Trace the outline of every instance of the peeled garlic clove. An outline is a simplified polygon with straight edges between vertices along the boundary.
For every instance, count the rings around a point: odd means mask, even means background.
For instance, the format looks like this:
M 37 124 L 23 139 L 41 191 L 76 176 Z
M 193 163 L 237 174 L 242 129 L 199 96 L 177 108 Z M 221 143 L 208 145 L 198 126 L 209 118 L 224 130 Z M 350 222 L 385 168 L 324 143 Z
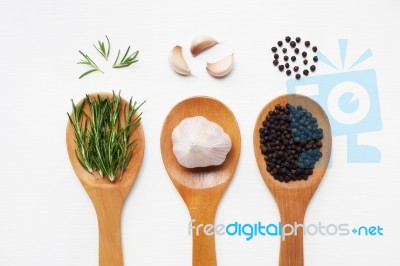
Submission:
M 178 74 L 186 76 L 191 74 L 191 73 L 190 69 L 183 56 L 182 51 L 182 47 L 178 45 L 171 50 L 171 51 L 169 55 L 169 62 L 172 69 Z
M 195 56 L 199 54 L 205 50 L 217 44 L 218 42 L 213 38 L 209 36 L 204 35 L 196 37 L 192 42 L 191 47 L 191 53 Z
M 215 77 L 222 77 L 230 73 L 233 68 L 234 62 L 234 54 L 232 53 L 233 54 L 229 55 L 222 59 L 216 62 L 212 63 L 207 63 L 207 64 L 206 68 L 209 74 Z
M 222 164 L 225 160 L 227 155 L 230 150 L 232 145 L 230 137 L 225 133 L 222 127 L 215 123 L 208 120 L 201 116 L 187 118 L 182 120 L 179 125 L 175 127 L 172 133 L 173 152 L 179 164 L 187 168 L 191 168 L 213 166 Z

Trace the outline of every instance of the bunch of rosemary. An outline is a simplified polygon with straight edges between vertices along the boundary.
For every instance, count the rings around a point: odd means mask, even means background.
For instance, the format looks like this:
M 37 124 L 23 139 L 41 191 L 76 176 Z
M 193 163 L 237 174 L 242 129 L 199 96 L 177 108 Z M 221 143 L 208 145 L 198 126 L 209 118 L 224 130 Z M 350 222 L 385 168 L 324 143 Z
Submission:
M 134 150 L 137 145 L 136 140 L 130 140 L 130 136 L 140 123 L 141 119 L 141 113 L 136 116 L 138 110 L 144 102 L 140 104 L 136 102 L 132 103 L 132 97 L 127 105 L 121 103 L 121 97 L 113 92 L 112 98 L 102 97 L 98 94 L 96 98 L 91 98 L 88 94 L 79 106 L 75 105 L 72 100 L 73 114 L 67 113 L 70 122 L 74 129 L 76 145 L 76 155 L 80 163 L 88 172 L 92 174 L 97 171 L 101 177 L 106 178 L 112 182 L 116 179 L 117 174 L 119 174 L 120 180 L 129 163 Z M 87 103 L 91 114 L 86 114 L 84 110 Z

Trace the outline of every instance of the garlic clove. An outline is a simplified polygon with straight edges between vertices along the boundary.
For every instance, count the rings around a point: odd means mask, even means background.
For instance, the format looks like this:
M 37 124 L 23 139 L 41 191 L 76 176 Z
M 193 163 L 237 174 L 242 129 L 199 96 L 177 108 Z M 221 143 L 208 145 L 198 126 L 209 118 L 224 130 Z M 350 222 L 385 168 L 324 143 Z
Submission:
M 173 152 L 179 164 L 187 168 L 191 168 L 213 166 L 222 164 L 225 160 L 227 155 L 231 149 L 232 145 L 229 135 L 225 133 L 222 127 L 215 123 L 208 120 L 201 116 L 187 118 L 182 120 L 179 125 L 175 127 L 172 133 Z
M 172 69 L 177 73 L 181 75 L 187 76 L 191 74 L 191 73 L 190 69 L 183 56 L 182 51 L 182 47 L 178 45 L 176 45 L 171 51 L 169 55 L 169 63 Z
M 192 41 L 191 48 L 191 53 L 195 56 L 199 54 L 205 50 L 219 43 L 213 38 L 209 36 L 205 35 L 202 35 L 197 37 Z
M 207 63 L 206 69 L 211 76 L 218 77 L 223 77 L 230 73 L 233 68 L 234 62 L 234 54 L 232 53 L 232 54 L 227 56 L 216 62 L 212 63 Z

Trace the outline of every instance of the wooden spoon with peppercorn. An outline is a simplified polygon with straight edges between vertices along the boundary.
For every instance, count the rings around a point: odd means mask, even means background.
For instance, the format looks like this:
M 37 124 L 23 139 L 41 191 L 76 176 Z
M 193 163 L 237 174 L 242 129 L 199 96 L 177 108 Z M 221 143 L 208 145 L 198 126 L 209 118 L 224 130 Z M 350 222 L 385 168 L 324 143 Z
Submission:
M 185 202 L 190 213 L 192 221 L 194 226 L 202 224 L 208 226 L 213 225 L 216 212 L 219 203 L 233 176 L 238 163 L 241 145 L 240 132 L 237 122 L 231 110 L 218 100 L 208 97 L 194 97 L 185 100 L 177 104 L 170 112 L 166 118 L 163 127 L 160 142 L 162 156 L 165 167 L 173 183 Z M 185 168 L 179 164 L 173 152 L 172 136 L 172 131 L 183 119 L 196 116 L 202 116 L 211 121 L 220 125 L 231 140 L 232 146 L 225 160 L 221 165 L 198 168 Z M 197 235 L 196 230 L 192 230 L 193 240 L 193 266 L 216 266 L 216 256 L 214 235 L 205 235 L 205 227 L 199 228 Z
M 137 145 L 133 152 L 130 162 L 121 177 L 117 177 L 114 183 L 110 181 L 90 173 L 83 168 L 78 159 L 76 151 L 77 146 L 73 126 L 68 121 L 66 133 L 66 141 L 69 158 L 76 174 L 91 200 L 95 208 L 98 220 L 99 234 L 99 266 L 123 266 L 123 253 L 121 237 L 121 218 L 123 205 L 135 181 L 141 166 L 144 154 L 144 132 L 140 123 L 130 135 L 130 140 L 136 140 Z M 90 99 L 95 100 L 99 96 L 102 98 L 108 98 L 112 99 L 113 95 L 108 93 L 91 94 Z M 121 110 L 126 110 L 121 107 L 120 118 L 122 123 L 125 123 L 125 113 Z M 121 97 L 121 106 L 127 107 L 129 103 Z M 85 105 L 83 109 L 87 115 L 91 113 L 89 106 Z M 78 106 L 82 105 L 82 101 L 77 105 Z M 136 113 L 133 118 L 137 117 Z
M 303 224 L 307 207 L 324 175 L 329 163 L 332 142 L 330 125 L 326 114 L 319 104 L 307 97 L 293 94 L 277 97 L 264 107 L 258 116 L 254 131 L 254 150 L 258 166 L 263 178 L 273 195 L 280 211 L 282 225 L 289 224 L 293 226 L 297 224 Z M 300 227 L 296 235 L 291 235 L 281 239 L 280 258 L 280 266 L 304 266 L 303 249 L 303 231 Z

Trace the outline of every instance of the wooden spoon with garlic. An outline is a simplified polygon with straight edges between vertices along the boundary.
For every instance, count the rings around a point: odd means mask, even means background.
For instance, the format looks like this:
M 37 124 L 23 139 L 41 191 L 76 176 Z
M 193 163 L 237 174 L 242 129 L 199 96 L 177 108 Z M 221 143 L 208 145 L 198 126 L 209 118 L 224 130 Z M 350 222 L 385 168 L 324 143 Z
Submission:
M 194 228 L 201 224 L 206 225 L 209 230 L 213 231 L 215 214 L 219 203 L 233 176 L 239 160 L 241 144 L 239 128 L 235 117 L 230 109 L 218 100 L 208 97 L 194 97 L 185 100 L 177 104 L 170 112 L 166 118 L 163 126 L 160 143 L 162 156 L 165 167 L 173 183 L 185 202 L 189 211 L 193 224 Z M 222 136 L 222 129 L 229 138 L 231 143 L 231 147 L 225 158 L 222 162 L 211 162 L 211 164 L 221 164 L 213 166 L 190 168 L 182 166 L 173 150 L 177 148 L 173 141 L 180 141 L 174 138 L 180 135 L 182 137 L 181 133 L 173 135 L 174 130 L 181 124 L 183 120 L 199 116 L 218 125 L 221 129 L 217 128 L 215 132 L 226 144 L 222 146 L 227 148 L 228 142 L 226 138 Z M 209 235 L 204 231 L 205 227 L 199 227 L 199 231 L 193 228 L 192 232 L 193 238 L 193 266 L 216 266 L 216 259 L 214 235 Z M 192 126 L 188 125 L 184 130 L 194 130 L 194 132 L 188 132 L 189 135 L 197 132 L 203 130 L 208 131 L 210 125 L 201 118 L 202 121 L 198 121 L 192 120 Z M 198 139 L 198 142 L 192 144 L 198 149 L 207 146 L 204 142 L 204 138 Z M 195 162 L 191 161 L 189 166 L 193 166 L 197 163 L 201 166 L 201 162 Z M 200 127 L 197 123 L 203 123 L 204 128 Z

